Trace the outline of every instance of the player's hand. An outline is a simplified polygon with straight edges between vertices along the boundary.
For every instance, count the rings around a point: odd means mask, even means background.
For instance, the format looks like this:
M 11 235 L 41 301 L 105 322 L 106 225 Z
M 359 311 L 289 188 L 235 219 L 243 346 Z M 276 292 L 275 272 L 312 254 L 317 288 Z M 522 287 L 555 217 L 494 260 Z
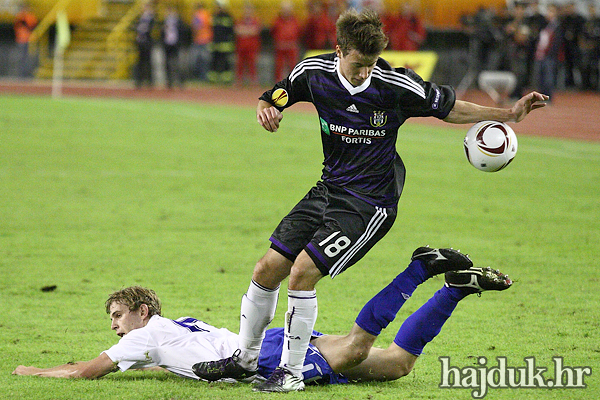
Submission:
M 260 125 L 265 129 L 270 132 L 275 132 L 278 130 L 280 122 L 283 118 L 283 114 L 279 110 L 272 106 L 265 108 L 257 110 L 257 120 Z
M 539 93 L 534 91 L 524 96 L 515 103 L 511 110 L 511 113 L 514 117 L 514 122 L 519 122 L 525 118 L 532 110 L 546 106 L 546 103 L 541 103 L 541 102 L 549 100 L 549 96 Z
M 36 374 L 39 370 L 38 368 L 34 367 L 29 367 L 21 365 L 20 365 L 11 373 L 14 375 L 32 375 Z

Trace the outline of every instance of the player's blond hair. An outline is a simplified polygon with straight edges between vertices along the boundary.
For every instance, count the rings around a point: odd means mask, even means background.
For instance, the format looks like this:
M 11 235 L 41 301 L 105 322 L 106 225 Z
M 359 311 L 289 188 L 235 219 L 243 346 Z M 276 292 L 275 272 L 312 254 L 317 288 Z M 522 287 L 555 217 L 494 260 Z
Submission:
M 386 47 L 388 43 L 388 39 L 383 30 L 383 24 L 379 16 L 375 11 L 368 9 L 359 12 L 354 9 L 349 9 L 341 14 L 336 22 L 337 36 L 337 43 L 344 55 L 347 55 L 350 51 L 355 50 L 366 56 L 375 56 L 380 54 Z
M 142 304 L 146 304 L 149 310 L 149 317 L 156 315 L 161 315 L 161 301 L 153 290 L 138 286 L 133 286 L 122 289 L 111 294 L 106 301 L 105 306 L 107 314 L 110 314 L 110 308 L 113 303 L 121 304 L 127 306 L 130 311 L 137 311 Z

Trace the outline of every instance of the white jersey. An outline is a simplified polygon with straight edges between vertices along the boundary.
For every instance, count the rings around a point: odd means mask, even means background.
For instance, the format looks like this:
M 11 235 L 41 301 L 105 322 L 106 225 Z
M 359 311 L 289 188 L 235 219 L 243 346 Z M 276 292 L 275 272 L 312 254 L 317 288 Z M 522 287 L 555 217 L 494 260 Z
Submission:
M 155 315 L 149 321 L 145 327 L 133 330 L 121 338 L 117 344 L 104 351 L 113 362 L 117 362 L 120 370 L 125 371 L 131 368 L 137 369 L 158 366 L 162 367 L 178 375 L 189 378 L 198 379 L 192 370 L 192 365 L 199 362 L 217 360 L 231 356 L 238 347 L 238 336 L 224 328 L 217 328 L 191 317 L 184 317 L 174 320 Z

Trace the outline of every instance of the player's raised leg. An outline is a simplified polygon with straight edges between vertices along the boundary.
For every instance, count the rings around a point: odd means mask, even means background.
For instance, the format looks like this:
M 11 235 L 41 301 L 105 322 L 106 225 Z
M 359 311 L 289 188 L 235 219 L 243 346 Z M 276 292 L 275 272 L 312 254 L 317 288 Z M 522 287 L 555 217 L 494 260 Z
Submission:
M 511 279 L 500 271 L 488 268 L 472 268 L 465 270 L 446 272 L 444 287 L 437 291 L 432 298 L 405 320 L 396 336 L 394 343 L 403 349 L 416 356 L 420 355 L 425 345 L 438 335 L 443 325 L 451 315 L 458 303 L 468 295 L 490 290 L 500 291 L 508 289 L 512 284 Z
M 323 346 L 327 346 L 332 349 L 325 357 L 335 372 L 349 369 L 359 364 L 366 359 L 377 336 L 389 325 L 405 302 L 413 293 L 417 286 L 433 276 L 447 271 L 467 269 L 473 265 L 469 257 L 454 249 L 437 249 L 426 247 L 420 247 L 413 252 L 410 263 L 406 269 L 396 277 L 393 281 L 370 300 L 361 310 L 352 329 L 348 335 L 326 337 L 321 340 Z
M 419 247 L 413 253 L 409 266 L 400 274 L 385 288 L 375 296 L 363 307 L 356 320 L 357 325 L 369 334 L 377 336 L 395 317 L 397 313 L 404 303 L 413 293 L 417 286 L 433 276 L 449 271 L 464 270 L 474 266 L 469 257 L 454 249 L 436 249 L 428 247 Z
M 445 276 L 446 281 L 443 287 L 434 294 L 435 295 L 404 321 L 393 342 L 387 349 L 371 349 L 369 355 L 365 361 L 353 368 L 335 372 L 342 372 L 349 380 L 362 381 L 379 380 L 394 380 L 406 375 L 411 371 L 418 357 L 422 352 L 424 347 L 437 336 L 459 302 L 470 294 L 479 294 L 484 291 L 494 290 L 499 291 L 507 289 L 513 284 L 509 277 L 496 269 L 488 268 L 472 268 L 465 270 L 447 272 Z M 321 351 L 327 360 L 331 350 L 321 348 L 320 337 L 314 343 Z

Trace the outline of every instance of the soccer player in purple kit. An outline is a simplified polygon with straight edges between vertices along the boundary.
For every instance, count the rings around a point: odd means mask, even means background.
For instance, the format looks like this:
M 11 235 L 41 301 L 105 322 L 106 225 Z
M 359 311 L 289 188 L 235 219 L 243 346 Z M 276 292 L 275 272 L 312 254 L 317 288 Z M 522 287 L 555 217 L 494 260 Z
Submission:
M 318 112 L 324 156 L 322 178 L 279 224 L 270 238 L 271 247 L 255 266 L 249 287 L 241 302 L 240 351 L 234 356 L 214 362 L 197 363 L 195 373 L 203 379 L 213 380 L 254 374 L 265 330 L 273 319 L 281 282 L 288 276 L 288 311 L 285 317 L 285 338 L 280 365 L 269 378 L 253 390 L 267 392 L 303 391 L 302 368 L 306 351 L 317 316 L 316 283 L 327 274 L 333 278 L 361 259 L 391 228 L 397 213 L 397 204 L 404 184 L 405 168 L 395 146 L 399 127 L 409 118 L 430 116 L 452 123 L 473 123 L 483 120 L 520 122 L 531 110 L 544 106 L 548 96 L 532 91 L 509 109 L 486 107 L 456 99 L 454 88 L 425 81 L 410 69 L 392 67 L 380 57 L 388 42 L 379 15 L 367 9 L 359 13 L 354 10 L 345 11 L 337 20 L 337 43 L 335 52 L 308 58 L 300 62 L 289 75 L 260 97 L 257 109 L 257 120 L 267 131 L 276 132 L 283 117 L 282 111 L 299 101 L 312 102 Z M 395 316 L 392 305 L 411 293 L 392 288 L 378 299 L 378 306 L 363 309 L 349 335 L 338 340 L 334 360 L 327 359 L 334 371 L 343 371 L 358 365 L 367 358 L 377 335 Z M 473 265 L 462 254 L 450 249 L 418 248 L 411 257 L 417 266 L 411 281 L 414 287 L 432 275 L 448 271 L 467 270 Z M 443 270 L 429 271 L 428 265 L 443 266 Z

